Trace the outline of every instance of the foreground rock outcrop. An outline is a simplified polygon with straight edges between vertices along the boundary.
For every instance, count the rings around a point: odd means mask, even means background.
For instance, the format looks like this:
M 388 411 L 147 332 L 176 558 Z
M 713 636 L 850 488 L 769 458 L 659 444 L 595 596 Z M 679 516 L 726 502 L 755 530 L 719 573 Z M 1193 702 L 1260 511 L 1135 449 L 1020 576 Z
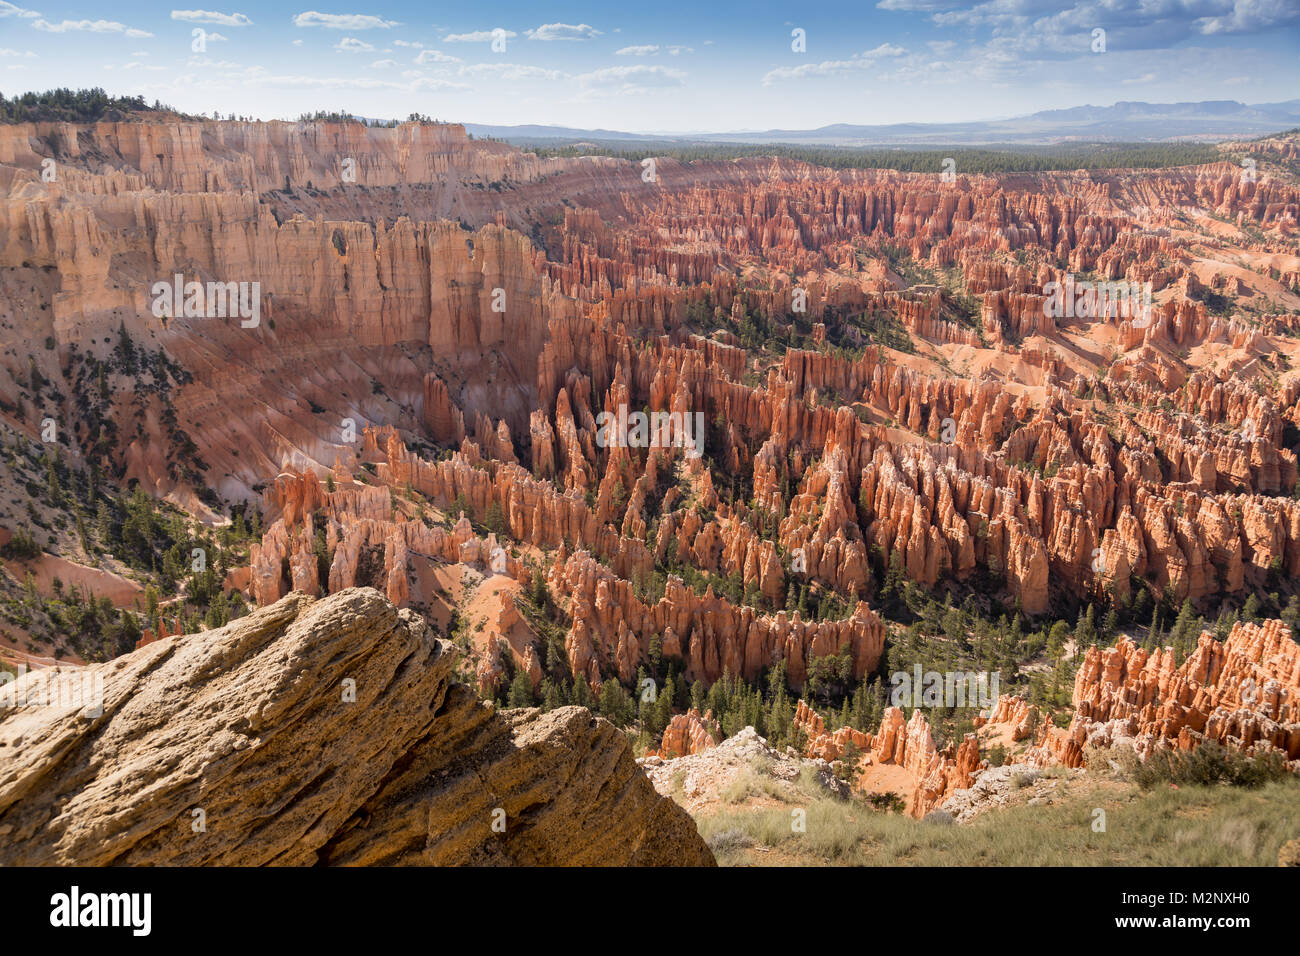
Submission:
M 316 601 L 297 591 L 217 631 L 160 640 L 109 663 L 73 672 L 76 677 L 102 681 L 102 707 L 27 705 L 0 710 L 0 865 L 497 865 L 713 865 L 712 856 L 685 812 L 655 791 L 635 762 L 624 734 L 581 707 L 497 712 L 452 678 L 452 654 L 416 613 L 397 609 L 375 590 L 357 587 Z M 25 701 L 29 674 L 12 686 L 14 701 Z

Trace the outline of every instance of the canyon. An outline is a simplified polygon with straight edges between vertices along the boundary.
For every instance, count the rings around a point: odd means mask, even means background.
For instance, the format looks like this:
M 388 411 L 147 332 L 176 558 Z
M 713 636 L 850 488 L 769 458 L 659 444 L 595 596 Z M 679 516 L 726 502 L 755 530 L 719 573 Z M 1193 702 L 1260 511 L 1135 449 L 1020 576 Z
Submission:
M 469 136 L 458 124 L 167 120 L 145 117 L 118 122 L 0 124 L 0 421 L 6 449 L 31 448 L 80 476 L 173 509 L 176 548 L 189 557 L 189 537 L 244 528 L 201 606 L 190 584 L 145 607 L 161 562 L 126 563 L 96 544 L 95 509 L 78 505 L 50 522 L 44 484 L 8 461 L 2 539 L 32 534 L 41 557 L 8 561 L 5 587 L 56 598 L 66 582 L 143 618 L 129 653 L 97 662 L 113 706 L 87 730 L 72 713 L 0 715 L 0 728 L 24 759 L 0 773 L 0 832 L 22 836 L 0 863 L 711 863 L 714 857 L 671 797 L 671 766 L 723 747 L 744 728 L 695 697 L 730 681 L 776 689 L 800 740 L 795 759 L 851 769 L 859 794 L 894 792 L 919 820 L 974 788 L 996 745 L 1026 767 L 1084 768 L 1087 748 L 1188 751 L 1208 740 L 1245 753 L 1270 749 L 1300 769 L 1300 651 L 1283 611 L 1300 575 L 1300 184 L 1286 166 L 1296 135 L 1223 146 L 1223 161 L 1190 167 L 937 175 L 882 169 L 830 169 L 784 158 L 656 159 L 653 178 L 628 159 L 544 156 Z M 888 674 L 908 629 L 889 609 L 914 593 L 1043 627 L 1093 608 L 1238 615 L 1221 633 L 1197 629 L 1189 648 L 1143 647 L 1136 623 L 1106 643 L 1068 649 L 1073 695 L 1053 714 L 1012 693 L 959 729 L 919 710 L 883 706 L 867 727 L 836 720 L 832 702 Z M 557 686 L 611 708 L 631 692 L 629 727 L 673 695 L 643 755 L 667 768 L 651 788 L 622 729 L 577 707 L 543 705 Z M 1053 310 L 1051 289 L 1076 281 L 1148 287 L 1150 309 Z M 13 657 L 83 663 L 16 614 L 2 625 Z M 207 308 L 229 282 L 257 290 L 256 324 Z M 156 282 L 200 283 L 198 308 L 152 309 Z M 607 442 L 599 423 L 624 411 L 647 413 L 632 441 Z M 352 674 L 379 708 L 338 711 L 336 681 Z M 250 612 L 206 629 L 193 624 L 216 596 Z M 220 706 L 244 716 L 186 729 L 184 710 Z M 190 837 L 190 810 L 229 821 L 209 839 Z M 700 456 L 665 422 L 703 421 Z M 114 794 L 148 784 L 151 800 L 117 807 Z M 1022 661 L 1026 685 L 1058 662 Z M 242 805 L 251 793 L 276 810 L 265 820 Z M 503 807 L 507 836 L 481 832 Z M 1258 158 L 1261 175 L 1242 176 L 1241 153 Z M 496 804 L 466 774 L 491 778 Z M 531 706 L 493 708 L 511 694 Z
M 990 567 L 1035 615 L 1056 586 L 1077 594 L 1127 588 L 1133 574 L 1184 598 L 1240 589 L 1252 573 L 1295 573 L 1300 556 L 1295 454 L 1282 437 L 1296 422 L 1300 384 L 1267 366 L 1292 352 L 1285 312 L 1253 322 L 1215 316 L 1193 296 L 1206 253 L 1176 216 L 1194 208 L 1291 235 L 1300 191 L 1271 177 L 1245 184 L 1218 166 L 1089 177 L 959 177 L 952 185 L 887 171 L 838 171 L 760 162 L 660 164 L 658 183 L 644 184 L 625 161 L 547 160 L 467 138 L 459 127 L 197 123 L 6 126 L 0 152 L 5 188 L 5 327 L 18 343 L 54 339 L 52 349 L 9 350 L 0 396 L 15 410 L 30 364 L 49 381 L 64 380 L 118 330 L 168 354 L 192 376 L 162 409 L 158 396 L 136 395 L 134 421 L 121 420 L 112 459 L 120 479 L 197 508 L 195 478 L 229 501 L 253 497 L 286 470 L 317 473 L 377 457 L 364 435 L 370 424 L 453 450 L 430 500 L 454 488 L 479 455 L 492 479 L 470 502 L 506 508 L 511 535 L 533 545 L 622 553 L 621 576 L 669 553 L 779 593 L 793 552 L 803 550 L 807 580 L 864 595 L 871 554 L 898 555 L 909 577 L 924 584 Z M 800 275 L 808 319 L 833 332 L 848 312 L 893 313 L 919 345 L 912 353 L 791 348 L 765 364 L 725 332 L 743 315 L 781 324 L 791 313 L 792 275 Z M 712 460 L 753 478 L 752 500 L 720 502 L 704 469 L 674 449 L 597 449 L 594 416 L 621 406 L 702 413 L 718 430 Z M 221 319 L 155 317 L 143 307 L 146 285 L 169 277 L 261 283 L 261 328 Z M 1151 282 L 1158 298 L 1146 329 L 1121 316 L 1053 321 L 1044 315 L 1042 286 L 1085 270 L 1103 279 Z M 890 243 L 931 269 L 957 269 L 978 306 L 973 328 L 944 317 L 946 292 L 901 288 L 880 250 Z M 1275 253 L 1248 283 L 1257 295 L 1294 308 L 1299 259 Z M 40 409 L 85 441 L 71 388 Z M 394 482 L 425 473 L 419 456 L 388 464 Z M 760 508 L 779 519 L 774 534 L 754 535 L 749 517 Z M 37 145 L 56 156 L 60 178 L 41 183 Z M 206 467 L 186 469 L 175 436 L 186 435 Z M 356 158 L 357 184 L 340 180 L 340 158 Z M 1176 356 L 1195 349 L 1216 359 L 1193 368 Z M 712 516 L 676 504 L 687 489 Z M 1117 415 L 1109 425 L 1092 414 L 1103 405 Z M 572 494 L 597 496 L 584 510 Z M 129 384 L 110 373 L 109 392 Z

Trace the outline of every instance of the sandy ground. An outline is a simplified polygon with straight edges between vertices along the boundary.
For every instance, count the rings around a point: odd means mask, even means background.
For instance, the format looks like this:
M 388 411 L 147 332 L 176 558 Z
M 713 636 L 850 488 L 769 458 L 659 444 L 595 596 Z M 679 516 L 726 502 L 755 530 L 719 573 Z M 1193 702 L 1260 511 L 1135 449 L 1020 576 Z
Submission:
M 45 553 L 29 561 L 3 560 L 4 569 L 21 585 L 25 582 L 27 573 L 32 573 L 38 592 L 47 597 L 54 595 L 53 580 L 60 579 L 65 595 L 75 586 L 87 597 L 92 594 L 98 599 L 107 597 L 118 608 L 138 609 L 143 606 L 143 587 L 137 583 L 110 571 L 86 566 L 61 557 Z

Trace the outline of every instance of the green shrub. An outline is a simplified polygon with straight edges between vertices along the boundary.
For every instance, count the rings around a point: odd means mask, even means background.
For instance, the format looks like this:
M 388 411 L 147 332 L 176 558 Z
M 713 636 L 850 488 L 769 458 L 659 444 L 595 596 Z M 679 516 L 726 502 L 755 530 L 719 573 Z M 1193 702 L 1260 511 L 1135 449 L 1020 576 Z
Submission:
M 35 540 L 30 530 L 21 525 L 14 531 L 11 539 L 0 550 L 0 554 L 7 558 L 19 560 L 28 560 L 33 559 L 40 555 L 42 550 Z
M 1206 741 L 1188 752 L 1161 747 L 1134 768 L 1133 779 L 1144 791 L 1163 784 L 1187 785 L 1192 784 L 1210 785 L 1219 783 L 1248 788 L 1257 788 L 1270 781 L 1284 779 L 1288 773 L 1285 757 L 1278 750 L 1269 750 L 1253 755 L 1225 747 L 1213 741 Z

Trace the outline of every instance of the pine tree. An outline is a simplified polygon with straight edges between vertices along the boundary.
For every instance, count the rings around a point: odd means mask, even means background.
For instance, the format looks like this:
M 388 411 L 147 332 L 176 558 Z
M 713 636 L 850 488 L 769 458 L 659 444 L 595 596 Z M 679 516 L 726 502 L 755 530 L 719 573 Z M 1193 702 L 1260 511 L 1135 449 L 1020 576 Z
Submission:
M 552 638 L 547 641 L 546 660 L 546 668 L 549 673 L 556 674 L 567 674 L 568 670 L 567 660 L 564 655 L 562 646 L 557 639 Z
M 674 677 L 670 673 L 655 702 L 653 724 L 650 729 L 656 736 L 662 733 L 672 718 L 676 683 Z
M 560 691 L 550 677 L 544 677 L 540 683 L 539 688 L 542 694 L 542 707 L 544 711 L 551 711 L 563 705 Z
M 673 709 L 685 711 L 690 705 L 690 688 L 685 678 L 678 675 L 676 664 L 669 666 L 669 677 L 673 682 L 671 695 Z M 667 692 L 667 686 L 664 691 Z
M 226 611 L 226 603 L 224 593 L 218 592 L 212 599 L 204 619 L 205 626 L 209 629 L 214 629 L 224 626 L 228 619 L 228 615 Z
M 1117 634 L 1120 626 L 1120 616 L 1116 608 L 1113 605 L 1108 611 L 1104 619 L 1102 628 L 1105 639 L 1110 640 Z
M 134 375 L 137 370 L 137 359 L 134 344 L 125 327 L 124 322 L 119 324 L 119 337 L 116 349 L 116 354 L 122 366 L 122 371 L 129 376 Z
M 484 525 L 489 531 L 500 535 L 505 529 L 505 522 L 503 513 L 500 504 L 493 500 L 488 506 L 485 513 Z
M 617 679 L 611 677 L 603 682 L 601 689 L 600 702 L 600 713 L 617 726 L 621 727 L 630 722 L 633 709 L 629 698 L 621 684 Z
M 1095 624 L 1095 612 L 1093 603 L 1089 603 L 1085 612 L 1076 623 L 1075 636 L 1076 645 L 1081 648 L 1097 644 L 1098 640 Z
M 702 682 L 697 679 L 690 685 L 690 694 L 691 706 L 702 714 L 706 708 L 707 698 L 707 693 Z
M 579 675 L 574 684 L 571 701 L 574 705 L 594 709 L 595 703 L 595 698 L 585 675 Z
M 518 668 L 509 688 L 508 699 L 509 708 L 532 707 L 536 703 L 528 673 L 522 668 Z
M 639 704 L 637 712 L 638 719 L 642 726 L 644 732 L 650 735 L 652 727 L 656 724 L 656 709 L 657 697 L 656 700 L 642 699 Z
M 152 584 L 147 586 L 145 590 L 146 612 L 146 619 L 153 630 L 157 632 L 159 624 L 159 593 Z
M 83 511 L 78 504 L 75 510 L 76 529 L 82 549 L 87 555 L 91 555 L 93 546 L 90 540 Z
M 793 709 L 788 698 L 782 693 L 774 697 L 769 707 L 767 719 L 767 735 L 769 740 L 775 747 L 789 742 L 790 727 L 793 723 Z
M 1287 605 L 1280 613 L 1280 618 L 1291 628 L 1293 639 L 1300 633 L 1300 596 L 1292 594 L 1289 599 Z
M 46 456 L 47 474 L 47 499 L 52 506 L 58 507 L 62 503 L 63 495 L 58 479 L 54 457 L 47 452 Z
M 661 670 L 662 658 L 662 638 L 658 633 L 654 633 L 650 640 L 648 654 L 648 658 L 651 669 L 651 673 L 657 682 Z

